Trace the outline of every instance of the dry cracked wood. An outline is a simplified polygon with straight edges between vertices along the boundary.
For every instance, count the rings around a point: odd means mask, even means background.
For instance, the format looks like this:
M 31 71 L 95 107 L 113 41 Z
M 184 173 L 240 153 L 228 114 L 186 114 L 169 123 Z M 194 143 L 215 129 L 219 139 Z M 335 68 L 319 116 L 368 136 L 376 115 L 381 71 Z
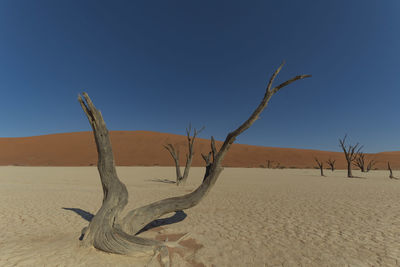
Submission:
M 100 112 L 96 108 L 87 94 L 83 92 L 83 98 L 79 96 L 79 101 L 92 127 L 98 154 L 98 169 L 104 194 L 102 205 L 87 227 L 82 230 L 82 241 L 85 246 L 92 246 L 103 251 L 111 253 L 133 255 L 155 255 L 161 255 L 161 265 L 168 266 L 169 262 L 167 244 L 158 241 L 141 238 L 135 235 L 145 226 L 165 214 L 190 208 L 198 204 L 208 193 L 216 182 L 223 169 L 221 164 L 227 152 L 237 136 L 249 128 L 258 118 L 260 114 L 266 107 L 271 97 L 282 88 L 297 80 L 309 77 L 311 75 L 299 75 L 273 88 L 272 83 L 284 64 L 283 62 L 271 77 L 262 101 L 246 121 L 235 130 L 228 134 L 221 148 L 217 151 L 213 137 L 211 143 L 211 153 L 207 158 L 207 166 L 205 175 L 200 186 L 191 193 L 181 196 L 164 199 L 135 209 L 127 213 L 124 218 L 118 217 L 128 202 L 128 193 L 126 187 L 118 178 L 108 130 Z M 209 156 L 212 155 L 212 162 Z

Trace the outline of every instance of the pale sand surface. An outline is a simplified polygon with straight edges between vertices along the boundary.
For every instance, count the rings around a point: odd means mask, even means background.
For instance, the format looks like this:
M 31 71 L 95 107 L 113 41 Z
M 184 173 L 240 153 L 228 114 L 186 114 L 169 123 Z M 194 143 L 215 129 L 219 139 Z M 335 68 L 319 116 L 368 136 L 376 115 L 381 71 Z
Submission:
M 184 243 L 188 248 L 172 255 L 172 266 L 266 266 L 395 266 L 400 264 L 400 181 L 389 180 L 387 171 L 375 171 L 365 174 L 355 171 L 355 175 L 363 176 L 368 179 L 345 179 L 345 171 L 325 172 L 329 177 L 319 177 L 319 170 L 226 168 L 210 193 L 199 205 L 186 211 L 187 217 L 178 223 L 166 225 L 148 231 L 140 235 L 161 239 L 166 235 L 191 233 Z M 145 258 L 136 263 L 134 259 L 126 256 L 112 255 L 95 250 L 79 247 L 80 230 L 88 224 L 84 211 L 94 214 L 101 205 L 102 191 L 96 167 L 0 167 L 0 266 L 143 266 Z M 192 168 L 187 186 L 178 188 L 173 184 L 158 182 L 154 179 L 174 179 L 174 167 L 118 167 L 119 177 L 127 185 L 130 195 L 128 209 L 167 197 L 183 194 L 193 189 L 201 182 L 204 168 Z M 81 216 L 75 211 L 62 208 L 80 209 Z

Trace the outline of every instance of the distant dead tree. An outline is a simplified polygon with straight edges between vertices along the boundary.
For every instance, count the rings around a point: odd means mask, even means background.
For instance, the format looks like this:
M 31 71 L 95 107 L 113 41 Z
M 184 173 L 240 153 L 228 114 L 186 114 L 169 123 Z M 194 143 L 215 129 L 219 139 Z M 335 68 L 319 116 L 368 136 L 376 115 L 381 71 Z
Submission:
M 347 163 L 347 167 L 348 173 L 347 177 L 351 178 L 353 177 L 352 172 L 351 166 L 357 155 L 360 151 L 362 148 L 362 146 L 360 146 L 360 148 L 358 143 L 355 145 L 346 145 L 345 143 L 347 136 L 346 134 L 343 139 L 339 139 L 339 142 L 342 149 L 345 155 L 345 156 Z
M 358 152 L 354 160 L 353 165 L 357 167 L 362 171 L 360 172 L 365 172 L 365 154 L 362 152 Z
M 267 160 L 267 168 L 271 168 L 272 164 L 274 161 L 270 160 Z
M 182 196 L 164 199 L 135 209 L 129 212 L 122 218 L 121 214 L 128 201 L 128 192 L 126 187 L 118 178 L 115 166 L 115 162 L 108 130 L 101 113 L 94 105 L 87 94 L 83 92 L 83 98 L 79 95 L 78 99 L 82 108 L 85 113 L 92 128 L 98 154 L 98 161 L 97 165 L 103 190 L 103 200 L 100 208 L 90 222 L 88 226 L 82 229 L 80 240 L 83 246 L 93 246 L 98 249 L 110 253 L 121 254 L 134 256 L 141 255 L 149 255 L 151 262 L 159 260 L 161 266 L 170 266 L 169 257 L 167 246 L 173 246 L 174 242 L 162 242 L 155 240 L 143 238 L 136 236 L 145 226 L 162 216 L 169 213 L 188 209 L 198 204 L 209 192 L 216 182 L 223 169 L 221 164 L 226 154 L 237 137 L 246 130 L 258 119 L 260 114 L 266 107 L 271 97 L 281 89 L 295 81 L 309 77 L 311 75 L 302 75 L 296 76 L 277 86 L 272 88 L 272 84 L 284 64 L 283 62 L 271 77 L 264 96 L 261 102 L 247 120 L 236 129 L 228 134 L 218 152 L 211 140 L 211 153 L 205 175 L 200 186 L 192 192 Z
M 389 178 L 392 179 L 400 179 L 396 177 L 393 175 L 393 174 L 390 164 L 390 162 L 388 162 L 388 170 L 390 171 L 390 175 Z
M 321 173 L 321 176 L 325 176 L 323 172 L 323 161 L 319 161 L 318 158 L 314 157 L 316 158 L 314 158 L 317 163 Z
M 330 167 L 331 171 L 333 172 L 335 169 L 335 164 L 336 160 L 328 159 L 327 162 Z
M 366 171 L 368 172 L 373 168 L 376 163 L 376 161 L 372 159 L 371 159 L 368 164 L 367 167 Z
M 189 173 L 190 168 L 192 163 L 192 159 L 194 154 L 193 147 L 196 137 L 204 128 L 203 126 L 198 132 L 195 128 L 194 131 L 193 136 L 191 136 L 191 124 L 189 124 L 189 126 L 186 130 L 187 141 L 188 145 L 188 152 L 186 155 L 186 162 L 183 176 L 181 173 L 179 161 L 179 150 L 177 149 L 171 144 L 164 145 L 164 146 L 168 151 L 174 160 L 176 169 L 176 183 L 178 186 L 182 184 L 184 185 L 186 183 Z

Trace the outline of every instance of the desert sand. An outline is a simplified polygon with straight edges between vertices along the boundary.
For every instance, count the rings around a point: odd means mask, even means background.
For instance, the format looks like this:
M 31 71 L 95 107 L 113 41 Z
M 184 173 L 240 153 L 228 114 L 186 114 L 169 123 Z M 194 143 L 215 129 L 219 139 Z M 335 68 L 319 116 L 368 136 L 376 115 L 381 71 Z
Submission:
M 172 266 L 398 266 L 400 262 L 400 181 L 389 179 L 387 171 L 354 172 L 359 178 L 345 178 L 347 172 L 340 170 L 334 172 L 326 171 L 327 177 L 319 177 L 319 170 L 304 169 L 225 168 L 215 186 L 200 204 L 163 222 L 179 221 L 172 224 L 159 225 L 139 235 L 146 237 L 172 241 L 190 232 L 180 243 L 183 247 L 172 251 Z M 101 205 L 102 191 L 96 167 L 0 167 L 0 266 L 143 266 L 148 259 L 136 259 L 126 256 L 108 254 L 92 248 L 79 247 L 80 232 Z M 183 187 L 161 181 L 165 179 L 174 180 L 174 167 L 117 167 L 119 177 L 128 187 L 130 200 L 126 210 L 167 197 L 184 194 L 192 190 L 201 183 L 204 168 L 192 168 L 187 185 Z
M 17 138 L 0 138 L 0 165 L 29 166 L 92 166 L 97 164 L 97 153 L 92 132 L 76 132 Z M 180 164 L 184 166 L 187 143 L 186 136 L 146 131 L 111 131 L 110 134 L 117 166 L 173 166 L 173 160 L 167 151 L 163 146 L 170 143 L 176 146 L 181 151 Z M 241 144 L 233 144 L 222 164 L 227 167 L 254 167 L 267 166 L 267 160 L 273 161 L 270 166 L 274 168 L 278 166 L 288 168 L 313 168 L 317 165 L 314 159 L 316 157 L 323 161 L 335 159 L 337 168 L 345 169 L 346 165 L 343 153 L 337 152 L 303 149 L 265 147 Z M 389 160 L 393 169 L 400 169 L 400 151 L 366 154 L 367 163 L 373 158 L 377 163 L 375 167 L 381 169 L 386 169 Z M 208 139 L 197 138 L 194 147 L 195 154 L 193 160 L 192 166 L 205 166 L 200 153 L 207 154 L 210 150 L 210 143 Z M 217 141 L 217 147 L 223 143 Z

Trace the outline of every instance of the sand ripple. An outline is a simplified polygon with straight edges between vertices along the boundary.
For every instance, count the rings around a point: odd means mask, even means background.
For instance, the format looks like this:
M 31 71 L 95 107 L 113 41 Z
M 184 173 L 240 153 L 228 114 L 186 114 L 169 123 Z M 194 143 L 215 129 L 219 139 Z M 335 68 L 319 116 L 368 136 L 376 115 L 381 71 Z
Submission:
M 387 179 L 387 172 L 377 171 L 359 175 L 368 179 L 346 179 L 344 171 L 328 172 L 329 177 L 319 177 L 316 170 L 225 169 L 221 178 L 210 193 L 198 206 L 186 211 L 187 216 L 182 222 L 157 227 L 141 235 L 154 238 L 177 237 L 187 232 L 191 233 L 186 249 L 174 251 L 172 258 L 174 266 L 400 266 L 400 182 Z M 80 231 L 87 223 L 90 213 L 95 213 L 101 202 L 101 189 L 95 168 L 56 168 L 0 167 L 0 174 L 0 266 L 144 266 L 146 258 L 134 263 L 130 257 L 103 253 L 94 249 L 80 248 L 78 239 Z M 156 182 L 157 179 L 173 179 L 174 168 L 136 168 L 120 167 L 118 171 L 122 180 L 127 184 L 130 195 L 130 208 L 169 196 L 186 193 L 200 183 L 203 169 L 193 168 L 188 185 L 181 189 L 172 184 Z

